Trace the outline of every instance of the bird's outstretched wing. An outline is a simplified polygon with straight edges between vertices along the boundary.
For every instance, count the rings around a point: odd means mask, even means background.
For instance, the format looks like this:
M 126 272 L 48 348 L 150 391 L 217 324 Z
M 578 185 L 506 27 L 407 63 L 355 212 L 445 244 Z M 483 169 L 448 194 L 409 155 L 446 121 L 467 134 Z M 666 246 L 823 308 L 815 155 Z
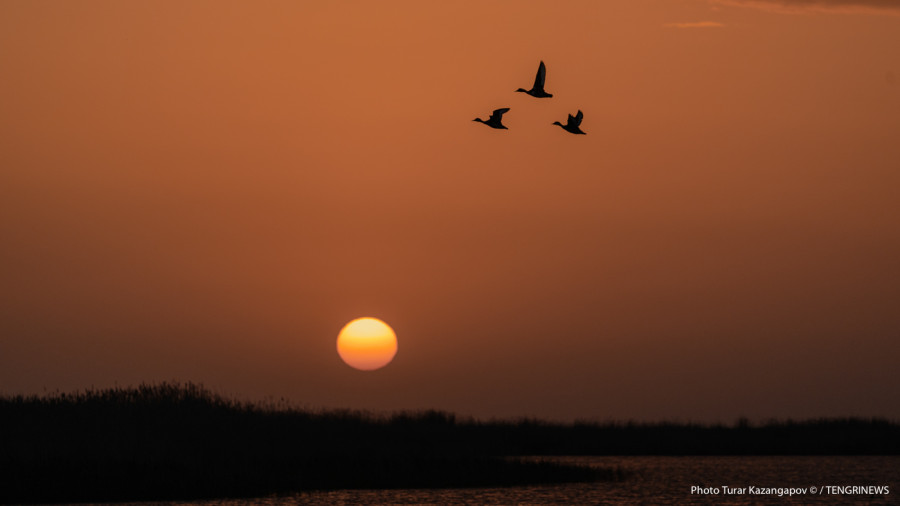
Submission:
M 581 112 L 580 108 L 574 118 L 570 115 L 569 116 L 569 122 L 575 124 L 572 126 L 577 126 L 581 125 L 581 120 L 584 119 L 584 113 Z
M 541 61 L 536 76 L 534 84 L 534 89 L 543 89 L 545 81 L 546 73 L 546 69 L 545 65 L 543 61 Z
M 494 120 L 498 121 L 502 119 L 502 115 L 510 110 L 510 108 L 501 108 L 493 111 L 491 115 L 490 120 Z

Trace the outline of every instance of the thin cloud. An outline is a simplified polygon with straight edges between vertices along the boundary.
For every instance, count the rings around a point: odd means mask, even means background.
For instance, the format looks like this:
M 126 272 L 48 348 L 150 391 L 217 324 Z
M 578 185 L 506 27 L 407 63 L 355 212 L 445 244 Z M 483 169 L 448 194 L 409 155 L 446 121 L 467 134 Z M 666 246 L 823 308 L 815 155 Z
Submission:
M 692 28 L 720 28 L 725 26 L 724 24 L 716 22 L 708 21 L 701 22 L 695 22 L 673 23 L 668 23 L 663 26 L 667 27 L 671 27 L 683 29 Z
M 754 8 L 783 13 L 801 13 L 814 11 L 838 13 L 860 13 L 900 15 L 900 0 L 707 0 L 712 4 Z

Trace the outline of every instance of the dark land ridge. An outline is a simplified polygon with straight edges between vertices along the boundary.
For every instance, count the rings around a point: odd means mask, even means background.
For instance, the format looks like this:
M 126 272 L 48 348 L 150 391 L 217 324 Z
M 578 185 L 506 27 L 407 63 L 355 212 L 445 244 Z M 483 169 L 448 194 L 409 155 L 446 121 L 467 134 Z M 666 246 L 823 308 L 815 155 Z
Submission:
M 153 385 L 38 396 L 0 396 L 0 503 L 84 502 L 253 497 L 322 489 L 367 488 L 430 488 L 504 486 L 581 481 L 628 479 L 621 469 L 588 468 L 523 457 L 577 455 L 900 455 L 900 423 L 881 419 L 824 419 L 804 421 L 774 421 L 757 425 L 741 419 L 732 426 L 675 423 L 597 422 L 553 423 L 532 419 L 478 421 L 432 410 L 381 415 L 351 410 L 312 411 L 273 402 L 258 404 L 228 399 L 195 384 L 162 383 Z

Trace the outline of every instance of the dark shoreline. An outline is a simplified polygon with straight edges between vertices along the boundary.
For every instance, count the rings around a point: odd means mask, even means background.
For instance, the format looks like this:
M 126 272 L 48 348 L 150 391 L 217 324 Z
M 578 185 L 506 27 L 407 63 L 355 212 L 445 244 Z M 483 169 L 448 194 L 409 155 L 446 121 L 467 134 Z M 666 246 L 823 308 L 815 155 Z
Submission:
M 459 420 L 452 414 L 436 411 L 407 412 L 381 416 L 355 411 L 310 411 L 275 405 L 262 405 L 228 400 L 194 384 L 162 384 L 36 397 L 0 396 L 0 503 L 162 500 L 265 496 L 311 490 L 358 488 L 440 488 L 500 486 L 628 479 L 623 470 L 590 468 L 509 457 L 577 455 L 900 455 L 900 424 L 878 419 L 838 419 L 773 422 L 758 426 L 741 421 L 732 426 L 664 423 L 551 423 L 530 419 L 506 421 Z

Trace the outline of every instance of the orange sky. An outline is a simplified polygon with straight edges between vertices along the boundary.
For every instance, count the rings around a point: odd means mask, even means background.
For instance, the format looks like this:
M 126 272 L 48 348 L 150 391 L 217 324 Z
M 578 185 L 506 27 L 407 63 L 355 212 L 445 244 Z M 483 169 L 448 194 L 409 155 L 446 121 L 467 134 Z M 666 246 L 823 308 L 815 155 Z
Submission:
M 0 391 L 13 394 L 187 379 L 249 399 L 284 396 L 307 406 L 384 410 L 434 407 L 482 417 L 532 415 L 551 418 L 723 420 L 739 417 L 900 416 L 900 105 L 900 9 L 885 1 L 589 0 L 554 3 L 517 1 L 227 2 L 7 1 L 0 6 Z M 334 348 L 338 330 L 360 315 L 382 318 L 396 330 L 401 347 L 393 363 L 379 372 L 357 372 L 342 363 Z M 530 86 L 539 61 L 547 63 L 549 100 L 512 92 Z M 581 109 L 587 136 L 573 136 L 550 124 Z M 507 106 L 504 132 L 471 121 Z

